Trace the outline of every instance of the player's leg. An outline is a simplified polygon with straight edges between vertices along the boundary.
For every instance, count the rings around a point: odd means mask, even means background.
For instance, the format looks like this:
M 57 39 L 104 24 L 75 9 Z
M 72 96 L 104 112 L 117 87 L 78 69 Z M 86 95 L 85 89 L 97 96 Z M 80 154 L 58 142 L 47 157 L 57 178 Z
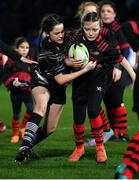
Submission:
M 101 92 L 96 92 L 94 97 L 92 96 L 88 102 L 88 113 L 90 121 L 91 130 L 92 136 L 93 139 L 94 137 L 96 144 L 96 150 L 97 162 L 99 163 L 104 162 L 108 159 L 107 158 L 104 145 L 103 138 L 103 129 L 102 127 L 103 123 L 100 115 L 99 114 L 99 110 L 102 98 Z
M 79 160 L 84 154 L 85 153 L 84 146 L 84 138 L 85 124 L 84 124 L 86 116 L 86 108 L 87 106 L 85 102 L 83 103 L 84 102 L 76 103 L 74 101 L 73 106 L 73 120 L 74 118 L 73 126 L 74 136 L 75 146 L 76 146 L 74 151 L 73 152 L 70 156 L 68 160 L 70 162 L 75 162 Z
M 25 105 L 26 109 L 26 114 L 25 112 L 24 116 L 22 120 L 22 123 L 20 125 L 21 136 L 23 139 L 24 136 L 26 123 L 27 123 L 33 111 L 33 103 L 32 96 L 31 92 L 24 92 L 23 95 L 23 101 Z
M 100 163 L 105 162 L 107 159 L 107 157 L 104 145 L 103 136 L 103 123 L 102 119 L 100 115 L 100 108 L 103 97 L 111 85 L 113 81 L 111 77 L 112 77 L 112 67 L 108 66 L 108 67 L 98 69 L 95 71 L 96 72 L 91 74 L 90 79 L 94 83 L 90 84 L 88 91 L 88 113 L 90 121 L 90 123 L 92 131 L 92 137 L 94 137 L 96 142 L 96 150 L 97 162 Z
M 111 127 L 110 129 L 110 125 L 107 117 L 106 116 L 105 112 L 102 108 L 101 106 L 100 111 L 100 115 L 102 119 L 103 125 L 103 129 L 104 133 L 103 131 L 103 137 L 104 143 L 108 142 L 110 138 L 114 135 L 114 133 L 112 129 Z M 89 138 L 85 144 L 84 143 L 85 147 L 89 147 L 97 145 L 96 144 L 95 139 L 93 138 Z
M 12 132 L 11 143 L 18 143 L 19 139 L 19 121 L 21 109 L 22 99 L 22 95 L 19 91 L 18 93 L 11 92 L 10 96 L 12 107 L 13 112 L 12 123 Z
M 127 132 L 127 112 L 126 107 L 123 102 L 123 95 L 125 87 L 123 87 L 118 83 L 114 83 L 110 89 L 109 89 L 104 98 L 104 100 L 107 110 L 108 117 L 110 121 L 111 126 L 114 132 L 116 139 L 120 139 L 125 141 L 129 141 L 129 138 Z
M 136 171 L 137 172 L 139 169 L 139 146 L 138 148 L 139 140 L 139 133 L 136 133 L 132 138 L 130 144 L 129 144 L 127 149 L 124 153 L 124 158 L 123 156 L 122 163 L 117 167 L 116 171 L 115 178 L 120 178 L 121 176 L 125 176 L 129 179 L 132 178 Z
M 85 76 L 82 76 L 73 81 L 72 91 L 72 95 L 73 113 L 73 128 L 74 136 L 75 148 L 71 155 L 70 156 L 68 160 L 70 162 L 75 162 L 79 160 L 83 156 L 85 152 L 84 147 L 84 139 L 85 123 L 84 123 L 86 118 L 86 114 L 88 90 L 88 75 L 83 75 Z
M 103 124 L 102 119 L 100 115 L 100 106 L 102 101 L 103 95 L 103 94 L 107 88 L 108 84 L 107 85 L 110 71 L 109 73 L 109 70 L 107 75 L 105 69 L 99 69 L 93 74 L 91 74 L 90 78 L 91 78 L 93 83 L 91 84 L 90 85 L 88 91 L 88 114 L 90 121 L 91 130 L 92 136 L 95 140 L 96 144 L 96 150 L 97 162 L 100 163 L 105 162 L 107 159 L 107 157 L 104 145 L 103 138 Z
M 23 160 L 31 154 L 31 146 L 30 144 L 33 139 L 35 135 L 41 120 L 44 116 L 46 112 L 48 103 L 50 97 L 50 93 L 49 92 L 46 88 L 41 86 L 36 86 L 38 87 L 33 88 L 32 93 L 34 97 L 35 102 L 35 106 L 32 114 L 28 122 L 27 121 L 25 132 L 23 141 L 16 157 L 16 161 L 20 163 L 22 163 Z
M 38 128 L 35 136 L 32 142 L 31 141 L 31 146 L 33 147 L 40 142 L 45 139 L 51 134 L 54 132 L 57 127 L 59 119 L 63 110 L 63 105 L 61 104 L 53 104 L 55 103 L 51 104 L 46 114 L 45 120 L 44 121 L 43 126 L 42 126 Z

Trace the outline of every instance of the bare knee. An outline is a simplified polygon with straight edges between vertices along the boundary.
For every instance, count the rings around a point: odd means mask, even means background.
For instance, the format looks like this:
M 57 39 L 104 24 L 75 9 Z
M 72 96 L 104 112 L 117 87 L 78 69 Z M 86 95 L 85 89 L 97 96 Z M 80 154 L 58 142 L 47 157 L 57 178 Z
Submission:
M 36 112 L 42 116 L 43 118 L 46 112 L 47 106 L 47 104 L 43 103 L 45 104 L 42 103 L 40 104 L 36 104 L 34 110 Z

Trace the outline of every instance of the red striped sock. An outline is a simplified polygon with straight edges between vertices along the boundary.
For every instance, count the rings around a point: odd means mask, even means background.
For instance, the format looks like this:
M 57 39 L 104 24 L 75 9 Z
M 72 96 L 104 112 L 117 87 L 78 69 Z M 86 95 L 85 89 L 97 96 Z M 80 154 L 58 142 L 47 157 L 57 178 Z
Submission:
M 130 164 L 130 160 L 132 157 L 132 156 L 136 150 L 136 149 L 139 145 L 139 132 L 135 134 L 132 138 L 130 144 L 129 144 L 127 149 L 124 153 L 124 157 L 122 161 L 124 163 L 129 165 Z
M 102 137 L 103 132 L 103 128 L 102 124 L 103 126 L 101 116 L 100 115 L 95 118 L 90 119 L 90 123 L 91 127 L 92 137 L 94 137 L 96 142 L 96 145 L 102 145 L 103 143 L 103 135 Z
M 112 122 L 112 127 L 114 131 L 114 133 L 117 137 L 118 136 L 120 132 L 124 134 L 127 134 L 127 122 L 128 124 L 127 119 L 127 114 L 126 107 L 124 106 L 120 106 L 116 108 L 110 110 L 110 118 Z
M 100 109 L 100 115 L 102 119 L 103 125 L 103 130 L 105 131 L 109 131 L 110 129 L 110 125 L 105 113 L 105 112 L 101 107 Z
M 12 135 L 19 135 L 18 129 L 19 127 L 19 120 L 17 119 L 12 119 L 12 129 L 13 127 Z
M 76 146 L 79 148 L 83 146 L 84 142 L 84 133 L 85 127 L 84 123 L 82 124 L 78 124 L 74 123 L 73 126 L 74 133 Z
M 138 148 L 134 153 L 132 156 L 132 157 L 129 164 L 126 168 L 123 174 L 121 175 L 126 176 L 129 178 L 127 179 L 132 179 L 136 173 L 137 172 L 139 171 L 139 146 Z
M 25 112 L 21 125 L 20 126 L 21 128 L 25 128 L 25 126 L 29 119 L 31 115 L 32 114 L 26 113 Z

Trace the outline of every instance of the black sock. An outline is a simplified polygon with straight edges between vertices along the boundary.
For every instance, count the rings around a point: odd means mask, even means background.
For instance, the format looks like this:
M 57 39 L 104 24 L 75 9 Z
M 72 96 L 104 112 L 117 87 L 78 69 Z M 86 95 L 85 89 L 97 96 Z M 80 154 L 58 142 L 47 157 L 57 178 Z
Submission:
M 34 138 L 37 131 L 39 125 L 42 118 L 42 116 L 40 116 L 40 115 L 36 113 L 32 113 L 32 114 L 29 120 L 26 125 L 25 133 L 23 141 L 21 147 L 24 146 L 28 146 L 30 149 L 30 143 Z
M 110 132 L 111 129 L 110 128 L 106 130 L 103 131 L 106 132 Z

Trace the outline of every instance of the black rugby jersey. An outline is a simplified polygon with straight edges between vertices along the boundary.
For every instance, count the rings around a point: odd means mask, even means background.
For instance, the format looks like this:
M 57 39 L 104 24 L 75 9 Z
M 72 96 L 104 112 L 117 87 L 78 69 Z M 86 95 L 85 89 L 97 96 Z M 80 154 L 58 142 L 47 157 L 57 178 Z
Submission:
M 38 68 L 42 75 L 47 78 L 48 77 L 52 77 L 52 78 L 58 74 L 63 73 L 65 72 L 64 57 L 64 50 L 63 45 L 59 45 L 59 46 L 50 41 L 46 38 L 45 38 L 42 42 L 39 54 L 37 59 L 39 64 L 38 63 Z
M 99 64 L 103 64 L 101 65 L 108 64 L 113 65 L 117 63 L 121 62 L 124 57 L 120 54 L 120 52 L 104 39 L 100 33 L 94 41 L 89 41 L 82 35 L 81 34 L 78 38 L 78 43 L 80 43 L 82 42 L 87 48 L 89 52 L 89 55 L 90 61 L 96 61 L 98 65 Z

